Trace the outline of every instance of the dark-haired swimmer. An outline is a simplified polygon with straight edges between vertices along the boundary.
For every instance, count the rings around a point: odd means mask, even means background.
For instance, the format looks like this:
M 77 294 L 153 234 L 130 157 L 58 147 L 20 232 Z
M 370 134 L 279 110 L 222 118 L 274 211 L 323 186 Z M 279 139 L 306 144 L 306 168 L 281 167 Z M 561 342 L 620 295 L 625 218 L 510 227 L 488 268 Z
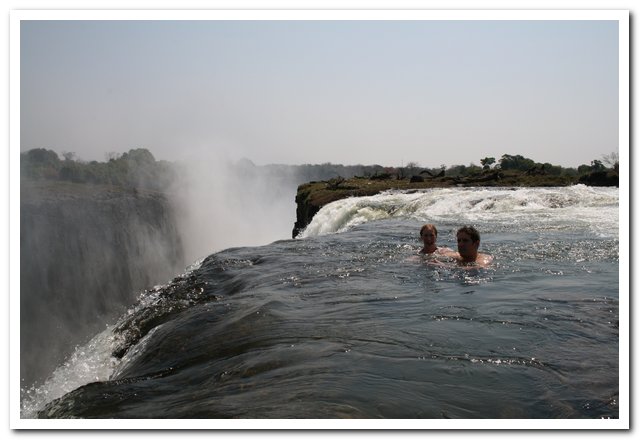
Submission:
M 438 232 L 434 224 L 426 224 L 422 226 L 420 232 L 420 236 L 423 242 L 424 247 L 420 250 L 420 254 L 426 255 L 437 254 L 448 254 L 453 252 L 450 248 L 444 247 L 438 247 L 436 244 Z
M 493 260 L 493 257 L 487 254 L 479 253 L 478 250 L 480 243 L 480 234 L 473 226 L 463 226 L 457 232 L 457 236 L 458 252 L 452 256 L 457 261 L 459 265 L 487 267 Z

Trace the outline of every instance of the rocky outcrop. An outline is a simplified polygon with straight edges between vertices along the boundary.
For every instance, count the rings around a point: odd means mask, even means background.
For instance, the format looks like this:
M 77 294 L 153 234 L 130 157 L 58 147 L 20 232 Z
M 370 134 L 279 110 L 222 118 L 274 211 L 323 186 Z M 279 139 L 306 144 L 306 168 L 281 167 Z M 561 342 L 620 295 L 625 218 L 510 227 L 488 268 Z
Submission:
M 607 171 L 595 171 L 580 177 L 579 182 L 580 183 L 591 186 L 619 186 L 619 176 L 617 172 Z
M 42 380 L 71 353 L 74 347 L 84 343 L 123 313 L 135 300 L 142 290 L 167 282 L 185 268 L 183 250 L 172 211 L 165 197 L 160 193 L 104 185 L 80 184 L 67 182 L 22 180 L 21 184 L 20 225 L 20 313 L 21 375 L 23 387 Z
M 357 177 L 349 179 L 341 179 L 337 186 L 335 180 L 324 181 L 320 182 L 310 182 L 299 186 L 295 199 L 296 203 L 296 221 L 292 233 L 292 237 L 295 238 L 303 231 L 317 212 L 325 205 L 331 202 L 347 197 L 356 197 L 373 195 L 392 187 L 397 188 L 411 188 L 418 184 L 412 184 L 407 180 L 403 180 L 389 179 L 383 180 L 378 177 L 366 178 Z
M 296 204 L 296 219 L 291 237 L 296 238 L 299 234 L 310 222 L 314 215 L 318 212 L 321 207 L 318 203 L 314 203 L 309 197 L 311 192 L 304 189 L 305 185 L 301 185 L 298 189 L 295 200 Z

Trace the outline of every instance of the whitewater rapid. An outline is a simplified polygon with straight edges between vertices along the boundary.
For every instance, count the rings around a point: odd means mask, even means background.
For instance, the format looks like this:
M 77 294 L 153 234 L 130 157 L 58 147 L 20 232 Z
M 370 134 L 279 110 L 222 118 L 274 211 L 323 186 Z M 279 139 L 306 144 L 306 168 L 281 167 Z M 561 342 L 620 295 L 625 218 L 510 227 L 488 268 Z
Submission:
M 581 222 L 591 228 L 595 233 L 610 236 L 618 236 L 618 189 L 578 185 L 569 187 L 537 188 L 460 188 L 430 189 L 418 191 L 390 191 L 367 197 L 353 197 L 335 201 L 321 208 L 309 224 L 297 237 L 303 238 L 347 231 L 354 226 L 373 221 L 394 218 L 403 218 L 435 223 L 485 224 L 504 225 L 515 227 L 532 227 L 535 222 L 539 228 L 549 227 L 558 228 L 567 223 Z

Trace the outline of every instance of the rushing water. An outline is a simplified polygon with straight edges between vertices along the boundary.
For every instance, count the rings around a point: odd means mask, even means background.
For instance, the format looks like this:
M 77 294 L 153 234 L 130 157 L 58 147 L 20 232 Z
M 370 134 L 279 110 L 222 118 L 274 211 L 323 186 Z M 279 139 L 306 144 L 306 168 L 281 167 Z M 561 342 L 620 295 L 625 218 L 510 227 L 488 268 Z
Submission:
M 143 293 L 125 316 L 78 350 L 42 387 L 22 391 L 22 418 L 470 418 L 617 418 L 619 385 L 619 217 L 617 188 L 576 187 L 533 189 L 444 189 L 347 199 L 323 207 L 300 237 L 259 247 L 229 249 L 209 256 L 169 284 Z M 482 234 L 480 250 L 496 257 L 492 268 L 467 270 L 453 265 L 440 266 L 420 255 L 419 227 L 426 222 L 435 223 L 439 231 L 438 244 L 455 248 L 455 229 L 464 224 L 474 224 Z

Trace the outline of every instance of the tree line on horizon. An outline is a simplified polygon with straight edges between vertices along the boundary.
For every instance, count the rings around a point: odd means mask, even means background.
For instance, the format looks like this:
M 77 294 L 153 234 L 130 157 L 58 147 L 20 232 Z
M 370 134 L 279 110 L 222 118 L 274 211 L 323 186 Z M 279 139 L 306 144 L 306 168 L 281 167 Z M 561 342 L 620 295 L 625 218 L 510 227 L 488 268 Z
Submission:
M 520 155 L 505 154 L 498 160 L 494 157 L 485 157 L 480 160 L 480 164 L 442 166 L 435 168 L 423 168 L 416 162 L 410 162 L 404 167 L 386 167 L 379 165 L 341 165 L 332 163 L 295 165 L 267 165 L 259 167 L 248 160 L 239 161 L 235 166 L 237 171 L 248 175 L 258 168 L 267 169 L 272 175 L 277 175 L 284 171 L 293 171 L 294 178 L 299 184 L 311 181 L 320 181 L 338 177 L 347 178 L 356 177 L 405 179 L 419 174 L 442 175 L 453 177 L 471 177 L 498 171 L 510 171 L 576 178 L 598 172 L 618 172 L 619 164 L 618 153 L 614 152 L 574 168 L 538 162 Z M 86 162 L 76 158 L 75 153 L 64 152 L 61 158 L 55 151 L 37 147 L 20 154 L 21 177 L 29 179 L 66 181 L 78 183 L 106 184 L 134 188 L 143 188 L 160 191 L 167 191 L 180 173 L 180 165 L 166 161 L 157 161 L 149 150 L 141 147 L 122 154 L 109 153 L 105 162 L 92 161 Z
M 538 162 L 520 155 L 515 155 L 505 154 L 498 160 L 494 157 L 486 157 L 480 160 L 480 166 L 473 163 L 473 162 L 468 165 L 454 165 L 447 167 L 441 164 L 440 168 L 427 168 L 430 174 L 440 173 L 444 171 L 446 176 L 457 177 L 465 177 L 479 175 L 492 170 L 514 171 L 529 172 L 534 171 L 553 176 L 558 176 L 577 177 L 595 172 L 610 170 L 618 172 L 619 163 L 618 154 L 614 152 L 604 156 L 600 159 L 593 159 L 590 164 L 583 164 L 575 168 L 571 167 L 564 167 L 546 162 L 544 163 Z M 405 168 L 405 174 L 414 174 L 421 169 L 418 164 L 414 162 L 410 162 Z
M 103 162 L 93 161 L 85 162 L 76 158 L 75 153 L 63 153 L 62 160 L 55 151 L 42 148 L 36 148 L 21 153 L 20 162 L 21 178 L 40 180 L 46 180 L 67 181 L 77 183 L 104 184 L 132 188 L 142 188 L 160 191 L 164 191 L 168 189 L 175 178 L 175 168 L 172 163 L 164 161 L 157 161 L 149 151 L 143 148 L 133 149 L 120 155 L 113 153 L 109 153 L 107 161 Z

